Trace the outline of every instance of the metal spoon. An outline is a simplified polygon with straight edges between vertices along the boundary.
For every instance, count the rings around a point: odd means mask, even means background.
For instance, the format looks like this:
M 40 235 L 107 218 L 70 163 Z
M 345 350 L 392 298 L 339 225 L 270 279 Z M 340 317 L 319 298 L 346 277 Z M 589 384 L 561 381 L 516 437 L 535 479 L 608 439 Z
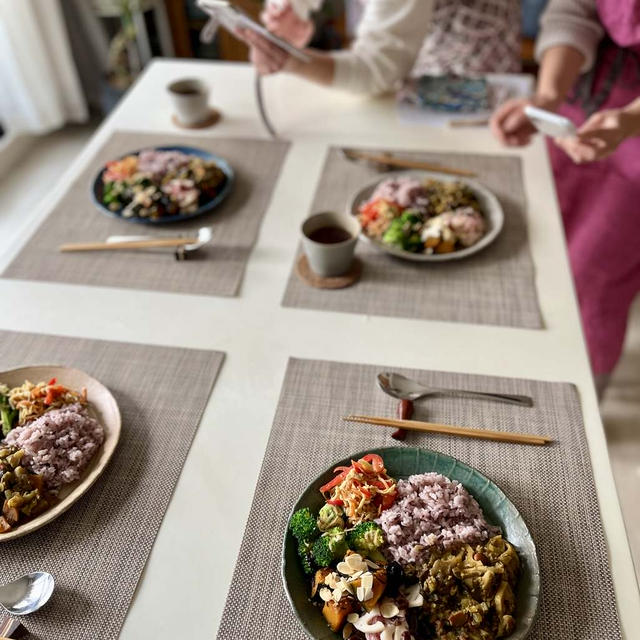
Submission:
M 20 616 L 32 613 L 44 606 L 51 596 L 54 589 L 54 579 L 52 575 L 46 572 L 33 572 L 0 587 L 0 604 L 11 615 Z
M 213 236 L 213 231 L 211 226 L 202 227 L 197 230 L 197 241 L 193 243 L 182 245 L 175 250 L 175 256 L 177 260 L 184 260 L 187 253 L 195 251 L 201 248 L 210 242 Z M 126 236 L 111 236 L 107 238 L 106 243 L 115 243 L 141 241 L 160 238 L 163 236 L 145 235 L 128 235 Z
M 511 404 L 529 407 L 533 407 L 533 398 L 526 396 L 472 391 L 459 389 L 451 389 L 428 387 L 399 374 L 390 372 L 383 372 L 377 375 L 378 383 L 381 389 L 390 396 L 403 400 L 415 401 L 423 397 L 433 395 L 462 396 L 481 398 Z
M 197 230 L 197 242 L 183 245 L 184 249 L 187 251 L 195 251 L 211 241 L 212 237 L 212 227 L 208 226 L 206 227 L 202 227 Z M 123 236 L 109 236 L 106 241 L 108 243 L 117 243 L 150 240 L 162 238 L 162 236 L 154 235 L 125 235 Z

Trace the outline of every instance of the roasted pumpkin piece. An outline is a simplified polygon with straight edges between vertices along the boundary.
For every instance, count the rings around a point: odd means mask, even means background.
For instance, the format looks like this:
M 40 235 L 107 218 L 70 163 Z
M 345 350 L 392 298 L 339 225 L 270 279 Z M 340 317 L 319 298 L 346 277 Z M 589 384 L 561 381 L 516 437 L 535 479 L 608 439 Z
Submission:
M 358 607 L 354 599 L 349 596 L 343 595 L 340 601 L 330 600 L 325 603 L 322 612 L 328 624 L 332 631 L 337 632 L 343 627 L 349 614 L 357 611 Z
M 367 611 L 371 611 L 374 608 L 384 592 L 387 584 L 387 573 L 384 567 L 373 572 L 372 597 L 362 602 L 364 607 Z M 356 591 L 361 585 L 362 579 L 358 578 L 351 583 Z
M 0 533 L 5 533 L 11 530 L 11 526 L 4 517 L 0 516 Z
M 9 504 L 9 500 L 5 500 L 3 507 L 3 516 L 6 521 L 10 526 L 14 526 L 18 524 L 19 519 L 20 515 L 18 510 L 16 507 Z
M 311 598 L 315 597 L 320 587 L 325 581 L 328 575 L 332 574 L 332 568 L 326 567 L 317 570 L 314 576 L 311 592 Z

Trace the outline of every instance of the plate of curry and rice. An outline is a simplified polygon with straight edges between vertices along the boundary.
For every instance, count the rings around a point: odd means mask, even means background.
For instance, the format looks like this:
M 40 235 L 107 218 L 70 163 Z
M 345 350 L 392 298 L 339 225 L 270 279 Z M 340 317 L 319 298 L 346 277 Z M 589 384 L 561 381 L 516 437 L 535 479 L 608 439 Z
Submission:
M 73 505 L 98 479 L 104 471 L 114 452 L 120 436 L 121 420 L 118 406 L 110 391 L 101 383 L 81 370 L 55 365 L 24 367 L 0 372 L 0 490 L 2 497 L 0 520 L 0 544 L 28 534 L 52 522 Z
M 496 240 L 504 225 L 504 212 L 496 196 L 480 182 L 429 171 L 388 173 L 359 190 L 349 205 L 348 212 L 359 219 L 362 229 L 362 237 L 381 251 L 403 259 L 420 262 L 439 262 L 463 259 L 479 252 Z
M 425 449 L 398 447 L 360 452 L 334 465 L 315 479 L 294 504 L 283 541 L 283 582 L 294 613 L 309 636 L 317 640 L 493 640 L 499 638 L 524 639 L 532 628 L 539 600 L 540 576 L 535 546 L 527 526 L 514 505 L 496 485 L 473 468 L 449 456 Z

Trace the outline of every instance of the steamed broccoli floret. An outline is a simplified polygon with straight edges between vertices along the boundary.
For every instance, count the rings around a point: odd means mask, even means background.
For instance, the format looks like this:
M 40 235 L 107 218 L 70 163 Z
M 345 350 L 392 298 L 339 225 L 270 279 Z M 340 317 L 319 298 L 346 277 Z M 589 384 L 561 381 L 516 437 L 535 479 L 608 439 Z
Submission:
M 318 515 L 317 524 L 318 528 L 322 531 L 327 531 L 335 527 L 344 528 L 343 510 L 338 506 L 326 503 L 320 510 Z
M 324 567 L 329 566 L 332 562 L 343 558 L 348 548 L 345 532 L 342 529 L 335 527 L 326 532 L 314 542 L 312 549 L 312 555 L 315 562 L 319 567 Z
M 320 533 L 316 524 L 316 519 L 313 515 L 310 509 L 305 507 L 294 512 L 290 519 L 289 526 L 290 531 L 299 542 L 314 540 Z
M 329 538 L 322 536 L 313 543 L 312 552 L 312 556 L 314 561 L 318 567 L 325 567 L 330 565 L 333 560 L 333 554 L 329 546 Z
M 423 223 L 423 218 L 420 213 L 412 210 L 407 210 L 399 217 L 392 221 L 382 237 L 383 242 L 401 249 L 412 252 L 418 252 L 422 250 L 424 246 L 420 236 L 420 229 Z
M 383 243 L 395 246 L 401 249 L 403 248 L 404 240 L 405 236 L 402 222 L 400 218 L 397 218 L 392 221 L 382 237 Z
M 418 211 L 408 209 L 402 214 L 399 219 L 403 226 L 410 225 L 423 224 L 423 217 Z
M 314 572 L 314 568 L 312 554 L 312 549 L 313 543 L 307 541 L 303 541 L 298 543 L 298 554 L 304 573 L 309 575 Z
M 347 540 L 349 547 L 357 551 L 375 561 L 383 561 L 384 559 L 380 551 L 385 542 L 382 528 L 376 522 L 368 521 L 359 524 L 349 531 Z

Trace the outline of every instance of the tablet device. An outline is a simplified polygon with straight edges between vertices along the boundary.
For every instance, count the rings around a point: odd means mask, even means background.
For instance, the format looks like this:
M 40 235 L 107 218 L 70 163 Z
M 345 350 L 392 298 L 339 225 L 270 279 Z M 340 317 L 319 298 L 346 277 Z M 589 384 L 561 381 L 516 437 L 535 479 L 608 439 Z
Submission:
M 574 136 L 576 133 L 576 126 L 567 118 L 551 112 L 528 105 L 524 109 L 525 114 L 538 131 L 546 135 L 553 137 L 563 137 Z
M 210 16 L 210 20 L 204 28 L 201 34 L 201 39 L 208 42 L 212 39 L 218 26 L 222 26 L 234 35 L 237 29 L 249 29 L 257 33 L 302 62 L 310 62 L 309 56 L 299 49 L 283 39 L 276 36 L 269 31 L 262 25 L 258 23 L 240 9 L 227 0 L 198 0 L 198 6 Z

